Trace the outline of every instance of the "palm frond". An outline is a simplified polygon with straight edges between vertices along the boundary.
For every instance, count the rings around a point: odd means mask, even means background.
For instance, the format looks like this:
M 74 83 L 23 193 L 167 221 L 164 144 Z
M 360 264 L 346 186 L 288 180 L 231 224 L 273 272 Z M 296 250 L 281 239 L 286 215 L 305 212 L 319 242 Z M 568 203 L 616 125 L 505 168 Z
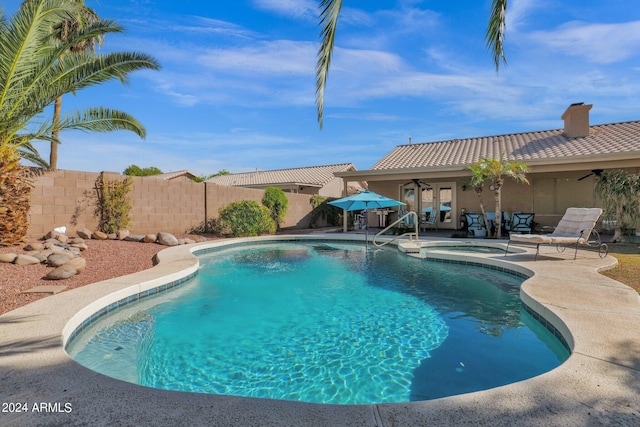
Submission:
M 120 130 L 125 130 L 133 132 L 143 139 L 146 137 L 146 130 L 142 124 L 132 116 L 124 112 L 116 110 L 99 107 L 85 109 L 82 113 L 78 112 L 74 114 L 66 116 L 60 121 L 60 130 L 67 130 L 72 129 L 95 132 L 110 132 Z
M 73 15 L 75 8 L 72 3 L 59 0 L 41 0 L 39 1 L 27 1 L 23 3 L 11 21 L 6 25 L 0 35 L 0 78 L 3 82 L 0 86 L 0 105 L 5 104 L 7 95 L 11 90 L 14 84 L 18 84 L 25 77 L 30 75 L 40 67 L 40 63 L 33 59 L 42 57 L 42 51 L 50 49 L 45 41 L 49 36 L 51 28 L 58 22 Z
M 320 128 L 322 129 L 323 125 L 324 95 L 329 68 L 333 51 L 337 24 L 340 11 L 342 4 L 342 0 L 322 0 L 320 4 L 321 11 L 320 16 L 320 20 L 321 30 L 320 34 L 322 41 L 317 54 L 316 75 L 316 93 L 317 117 Z
M 506 58 L 504 52 L 504 40 L 506 21 L 507 0 L 493 0 L 491 10 L 489 22 L 485 37 L 487 45 L 492 55 L 492 57 L 496 70 L 498 70 L 501 62 L 506 64 Z

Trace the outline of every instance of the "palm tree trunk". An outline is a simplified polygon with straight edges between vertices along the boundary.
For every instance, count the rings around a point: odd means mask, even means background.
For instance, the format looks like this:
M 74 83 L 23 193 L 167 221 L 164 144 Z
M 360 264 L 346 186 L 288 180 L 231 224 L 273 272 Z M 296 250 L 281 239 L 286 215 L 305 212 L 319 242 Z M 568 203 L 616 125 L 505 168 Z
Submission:
M 17 245 L 25 242 L 29 226 L 30 197 L 33 186 L 32 181 L 29 176 L 29 170 L 19 164 L 19 158 L 13 153 L 5 151 L 0 153 L 0 247 Z
M 495 192 L 496 206 L 495 218 L 496 226 L 496 237 L 497 239 L 501 239 L 502 235 L 501 230 L 502 215 L 501 206 L 501 187 L 497 187 Z
M 54 105 L 53 118 L 53 124 L 55 129 L 52 134 L 53 141 L 51 141 L 50 146 L 50 159 L 49 163 L 52 170 L 57 170 L 58 148 L 59 132 L 57 129 L 60 123 L 60 119 L 62 106 L 62 96 L 59 96 L 56 100 Z
M 488 220 L 486 216 L 485 209 L 482 199 L 481 192 L 476 191 L 476 195 L 477 195 L 481 212 L 487 232 L 487 236 L 489 237 L 490 233 L 490 229 Z

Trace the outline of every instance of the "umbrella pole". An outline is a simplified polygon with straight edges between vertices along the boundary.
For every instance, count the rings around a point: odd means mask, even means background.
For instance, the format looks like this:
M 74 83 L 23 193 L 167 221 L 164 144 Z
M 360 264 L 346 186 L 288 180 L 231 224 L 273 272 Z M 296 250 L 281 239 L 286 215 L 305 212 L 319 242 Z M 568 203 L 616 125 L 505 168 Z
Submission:
M 368 205 L 369 204 L 365 203 L 365 208 L 366 212 L 365 219 L 366 224 L 365 231 L 365 248 L 367 251 L 368 247 L 368 216 L 369 214 L 368 209 Z

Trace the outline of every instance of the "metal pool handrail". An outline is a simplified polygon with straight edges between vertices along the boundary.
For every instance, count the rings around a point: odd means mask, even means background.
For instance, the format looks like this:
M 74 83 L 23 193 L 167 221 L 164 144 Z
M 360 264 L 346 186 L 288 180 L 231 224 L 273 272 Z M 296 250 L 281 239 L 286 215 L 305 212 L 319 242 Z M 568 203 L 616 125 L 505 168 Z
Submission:
M 376 234 L 373 238 L 372 243 L 377 247 L 381 247 L 394 241 L 400 238 L 408 235 L 410 240 L 413 240 L 414 235 L 416 240 L 419 240 L 419 218 L 416 212 L 411 211 L 399 218 L 388 226 Z M 376 238 L 391 228 L 410 216 L 414 216 L 414 221 L 415 231 L 411 232 L 404 233 L 382 243 L 377 243 Z

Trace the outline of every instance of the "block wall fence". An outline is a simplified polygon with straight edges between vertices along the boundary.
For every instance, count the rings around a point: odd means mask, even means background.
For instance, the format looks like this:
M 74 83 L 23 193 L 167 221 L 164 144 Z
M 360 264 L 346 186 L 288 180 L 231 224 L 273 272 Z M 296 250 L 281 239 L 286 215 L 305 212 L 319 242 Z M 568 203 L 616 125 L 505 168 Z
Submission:
M 156 233 L 161 231 L 177 234 L 187 233 L 194 228 L 203 224 L 206 218 L 211 219 L 217 218 L 219 209 L 234 201 L 247 200 L 262 201 L 264 190 L 221 186 L 209 183 L 196 183 L 185 177 L 168 180 L 155 177 L 130 177 L 133 181 L 132 189 L 129 194 L 132 204 L 131 217 L 132 223 L 129 228 L 132 234 Z M 34 179 L 34 186 L 31 197 L 30 223 L 28 238 L 39 238 L 54 228 L 65 226 L 71 235 L 76 230 L 85 227 L 93 231 L 97 229 L 99 219 L 94 215 L 96 197 L 95 184 L 100 173 L 63 170 L 45 172 Z M 309 226 L 312 208 L 309 195 L 286 193 L 289 205 L 283 228 L 305 228 Z M 126 177 L 115 172 L 105 172 L 105 178 L 122 180 Z

